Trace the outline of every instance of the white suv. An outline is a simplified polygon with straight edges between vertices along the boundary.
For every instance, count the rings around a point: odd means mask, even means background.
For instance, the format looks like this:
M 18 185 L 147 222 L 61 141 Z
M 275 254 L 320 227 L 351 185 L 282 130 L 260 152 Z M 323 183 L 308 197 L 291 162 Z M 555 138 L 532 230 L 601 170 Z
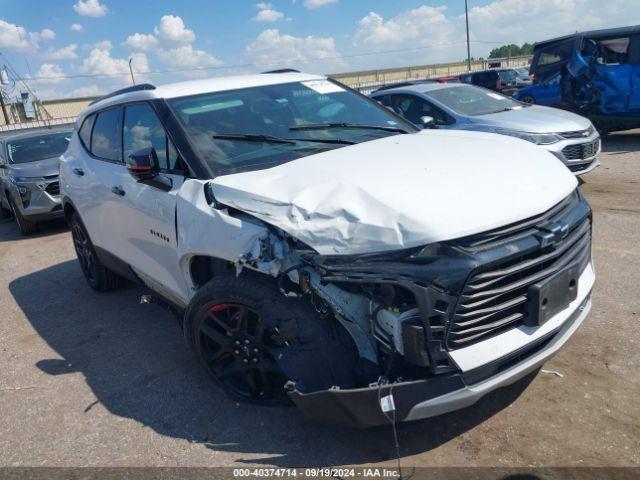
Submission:
M 144 284 L 181 314 L 186 341 L 209 376 L 234 399 L 276 406 L 291 401 L 316 419 L 366 426 L 387 422 L 378 400 L 392 393 L 398 422 L 428 417 L 472 404 L 483 395 L 535 371 L 566 342 L 588 314 L 594 272 L 591 263 L 591 209 L 578 190 L 576 178 L 550 153 L 526 141 L 488 133 L 430 130 L 421 132 L 379 104 L 325 77 L 287 71 L 159 86 L 141 85 L 116 92 L 95 102 L 80 117 L 69 148 L 61 158 L 61 185 L 64 208 L 82 270 L 92 288 L 102 291 L 113 289 L 125 278 Z

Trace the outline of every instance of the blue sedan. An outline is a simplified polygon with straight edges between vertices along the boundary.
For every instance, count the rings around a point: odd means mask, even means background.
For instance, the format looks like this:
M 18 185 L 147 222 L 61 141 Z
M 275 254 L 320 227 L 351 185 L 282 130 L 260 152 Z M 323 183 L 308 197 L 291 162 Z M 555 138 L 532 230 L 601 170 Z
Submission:
M 518 100 L 528 104 L 535 104 L 547 106 L 555 106 L 560 104 L 561 102 L 560 73 L 556 73 L 543 82 L 520 89 L 513 97 Z

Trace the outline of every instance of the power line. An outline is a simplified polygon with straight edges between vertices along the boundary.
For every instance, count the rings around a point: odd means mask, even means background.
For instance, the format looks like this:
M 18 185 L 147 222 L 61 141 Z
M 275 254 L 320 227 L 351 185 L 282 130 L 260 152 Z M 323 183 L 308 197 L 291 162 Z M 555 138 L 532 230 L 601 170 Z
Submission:
M 346 55 L 341 55 L 325 57 L 318 57 L 299 61 L 297 62 L 302 64 L 320 61 L 350 59 L 370 56 L 412 52 L 430 49 L 439 47 L 454 46 L 464 44 L 467 42 L 455 42 L 449 43 L 434 44 L 427 46 L 398 49 L 368 52 Z M 266 68 L 282 64 L 282 61 L 277 63 L 252 63 L 209 66 L 141 71 L 136 70 L 135 73 L 141 75 L 150 75 L 180 73 L 196 71 L 222 70 L 229 69 L 256 68 Z M 27 81 L 90 78 L 103 78 L 129 76 L 129 71 L 106 73 L 93 73 L 39 77 L 32 77 L 21 79 L 23 82 Z M 495 41 L 473 40 L 470 43 L 489 44 L 504 44 L 504 41 Z

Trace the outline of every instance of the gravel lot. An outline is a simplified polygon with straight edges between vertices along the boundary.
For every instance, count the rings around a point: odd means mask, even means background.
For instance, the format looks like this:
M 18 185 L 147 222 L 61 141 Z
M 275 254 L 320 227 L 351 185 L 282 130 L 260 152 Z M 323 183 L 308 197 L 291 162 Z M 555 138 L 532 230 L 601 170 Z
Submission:
M 138 304 L 143 290 L 133 285 L 111 294 L 98 294 L 89 289 L 76 262 L 70 236 L 64 225 L 53 225 L 32 237 L 21 237 L 12 221 L 0 224 L 0 310 L 0 466 L 278 466 L 282 467 L 374 464 L 394 466 L 391 430 L 387 427 L 363 432 L 319 427 L 306 420 L 296 409 L 267 409 L 235 404 L 205 382 L 187 353 L 175 317 L 157 306 Z M 609 136 L 605 141 L 601 167 L 587 176 L 583 189 L 595 210 L 593 251 L 598 275 L 591 315 L 568 344 L 545 368 L 561 372 L 563 377 L 541 373 L 490 395 L 466 410 L 400 427 L 400 441 L 404 466 L 640 466 L 640 294 L 634 289 L 640 285 L 640 131 Z

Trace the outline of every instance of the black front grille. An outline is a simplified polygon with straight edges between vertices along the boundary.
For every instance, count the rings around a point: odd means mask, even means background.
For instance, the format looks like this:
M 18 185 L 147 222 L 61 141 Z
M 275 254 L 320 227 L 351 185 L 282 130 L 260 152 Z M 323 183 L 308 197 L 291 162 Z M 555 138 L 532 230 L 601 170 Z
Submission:
M 50 183 L 46 186 L 45 190 L 49 195 L 56 196 L 60 194 L 60 190 L 59 183 L 58 181 Z
M 522 325 L 527 315 L 528 287 L 550 276 L 572 263 L 578 263 L 581 273 L 590 261 L 591 243 L 591 220 L 588 216 L 572 225 L 565 238 L 550 247 L 543 248 L 539 245 L 533 249 L 525 250 L 522 255 L 495 262 L 472 273 L 467 281 L 457 304 L 447 335 L 447 346 L 451 349 L 467 346 L 509 329 Z M 545 218 L 537 218 L 538 222 L 552 221 L 570 206 L 565 202 L 548 212 Z M 528 227 L 522 231 L 528 236 L 534 235 Z M 509 232 L 508 238 L 513 238 L 513 233 Z
M 571 145 L 567 146 L 562 149 L 562 153 L 567 160 L 580 160 L 589 158 L 594 156 L 597 154 L 600 140 L 596 138 L 596 140 L 587 143 Z

